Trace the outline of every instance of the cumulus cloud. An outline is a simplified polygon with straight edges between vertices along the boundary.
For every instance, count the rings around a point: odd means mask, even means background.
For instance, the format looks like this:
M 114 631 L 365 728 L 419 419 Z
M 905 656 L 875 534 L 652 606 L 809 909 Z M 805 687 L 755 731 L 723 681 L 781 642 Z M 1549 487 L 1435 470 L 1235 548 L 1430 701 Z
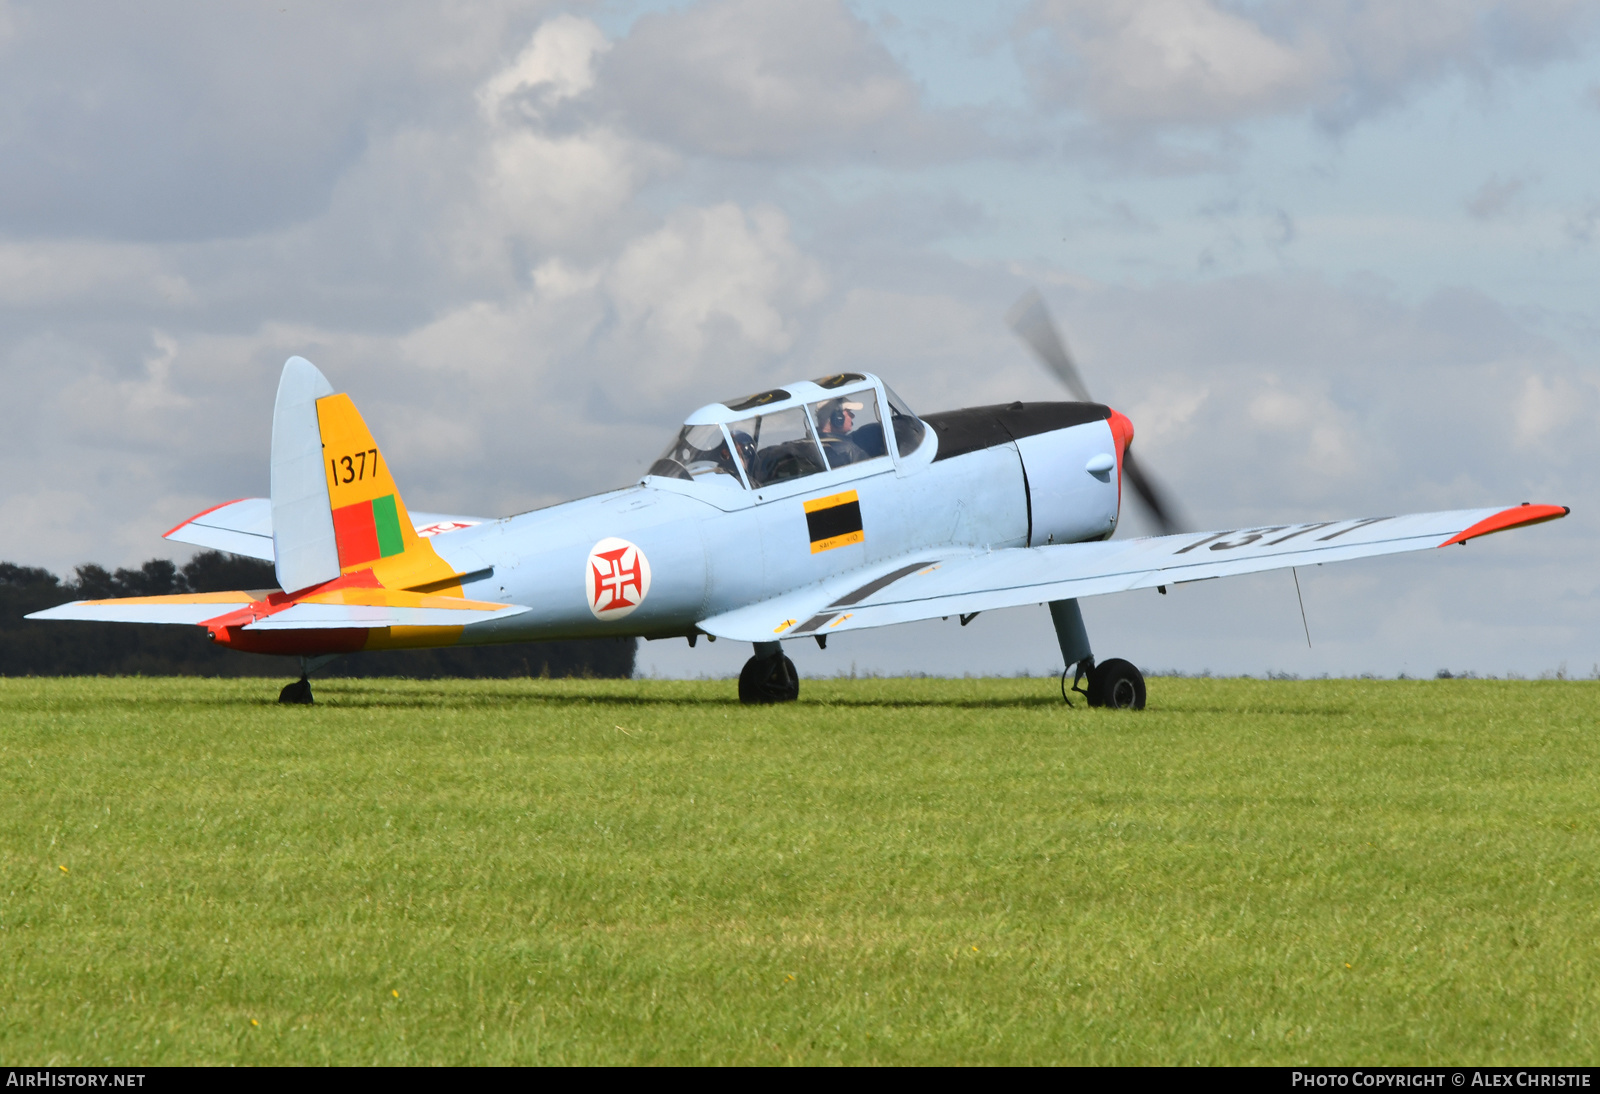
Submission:
M 710 327 L 721 322 L 757 348 L 770 353 L 783 353 L 793 342 L 790 319 L 795 309 L 815 302 L 827 285 L 817 264 L 800 253 L 790 237 L 786 217 L 770 206 L 747 213 L 732 203 L 712 208 L 680 210 L 661 229 L 633 241 L 618 259 L 608 281 L 620 317 L 681 354 L 698 355 L 706 345 Z
M 1035 72 L 1043 85 L 1061 97 L 1081 102 L 1109 121 L 1140 124 L 1209 122 L 1275 111 L 1284 103 L 1304 99 L 1324 76 L 1330 58 L 1306 55 L 1292 45 L 1275 39 L 1255 23 L 1204 0 L 1116 0 L 1110 4 L 1080 0 L 1053 0 L 1040 6 L 1035 17 L 1051 31 L 1069 64 L 1052 75 Z
M 1432 0 L 1403 4 L 1369 4 L 1346 0 L 1278 0 L 1248 5 L 1209 0 L 1039 0 L 1019 28 L 1029 37 L 1028 59 L 1034 88 L 1048 101 L 1077 107 L 1103 125 L 1137 129 L 1229 125 L 1251 118 L 1310 112 L 1323 124 L 1338 129 L 1394 105 L 1421 88 L 1454 74 L 1482 78 L 1509 67 L 1533 67 L 1570 56 L 1595 28 L 1595 9 L 1576 0 Z
M 594 65 L 596 57 L 612 47 L 600 28 L 590 21 L 570 15 L 560 15 L 542 24 L 513 63 L 498 73 L 479 89 L 478 100 L 485 114 L 495 120 L 511 101 L 526 112 L 537 117 L 550 107 L 587 93 L 595 84 Z
M 273 230 L 314 215 L 325 207 L 340 176 L 358 162 L 373 139 L 397 124 L 436 112 L 465 76 L 489 64 L 520 3 L 488 3 L 454 11 L 407 0 L 357 13 L 267 5 L 226 8 L 191 0 L 152 8 L 107 8 L 88 19 L 80 9 L 52 3 L 13 3 L 0 75 L 0 231 L 27 236 L 86 236 L 143 240 L 200 239 Z
M 509 132 L 497 138 L 488 150 L 485 189 L 508 230 L 545 244 L 564 242 L 589 234 L 633 196 L 641 169 L 632 144 L 612 133 L 600 130 L 567 137 L 549 137 L 536 132 Z
M 81 306 L 88 301 L 132 303 L 158 309 L 183 306 L 197 300 L 192 286 L 156 248 L 136 245 L 72 240 L 0 241 L 0 307 L 32 308 L 71 301 Z
M 683 149 L 716 156 L 757 159 L 849 153 L 897 157 L 907 153 L 926 154 L 955 132 L 948 122 L 939 123 L 921 108 L 917 88 L 867 27 L 840 0 L 713 0 L 678 10 L 645 15 L 603 63 L 609 95 L 634 128 Z
M 1536 451 L 1544 458 L 1571 458 L 1575 431 L 1590 433 L 1600 422 L 1600 400 L 1595 385 L 1586 378 L 1558 374 L 1549 376 L 1534 372 L 1524 376 L 1513 403 L 1514 441 L 1519 447 Z

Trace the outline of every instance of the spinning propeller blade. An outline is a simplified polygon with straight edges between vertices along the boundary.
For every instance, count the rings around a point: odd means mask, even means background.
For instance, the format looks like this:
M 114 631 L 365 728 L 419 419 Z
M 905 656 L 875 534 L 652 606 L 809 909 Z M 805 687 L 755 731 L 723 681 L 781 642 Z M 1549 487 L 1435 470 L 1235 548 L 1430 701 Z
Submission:
M 1163 492 L 1144 471 L 1141 464 L 1134 460 L 1131 446 L 1124 452 L 1123 467 L 1124 477 L 1154 519 L 1162 535 L 1173 534 L 1187 530 L 1183 522 L 1176 518 L 1174 506 L 1164 497 Z
M 1045 302 L 1036 290 L 1030 289 L 1010 309 L 1006 318 L 1014 332 L 1031 348 L 1042 363 L 1059 378 L 1079 401 L 1093 401 Z M 1130 447 L 1124 452 L 1122 468 L 1125 480 L 1148 511 L 1164 536 L 1186 530 L 1166 492 L 1160 488 L 1136 460 Z
M 1036 290 L 1030 289 L 1016 302 L 1008 313 L 1007 319 L 1014 332 L 1033 349 L 1038 358 L 1064 383 L 1077 400 L 1084 402 L 1093 401 L 1042 298 Z

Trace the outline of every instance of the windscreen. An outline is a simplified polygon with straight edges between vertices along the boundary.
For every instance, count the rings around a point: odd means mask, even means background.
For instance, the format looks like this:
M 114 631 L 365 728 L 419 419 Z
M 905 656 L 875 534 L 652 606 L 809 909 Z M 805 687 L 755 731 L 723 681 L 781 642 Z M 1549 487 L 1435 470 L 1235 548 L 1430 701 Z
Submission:
M 910 409 L 886 384 L 884 388 L 891 413 L 891 421 L 899 455 L 904 458 L 913 452 L 921 445 L 925 432 L 925 426 Z
M 677 437 L 649 470 L 648 474 L 694 481 L 706 475 L 728 475 L 737 483 L 739 476 L 721 426 L 714 424 L 684 426 Z

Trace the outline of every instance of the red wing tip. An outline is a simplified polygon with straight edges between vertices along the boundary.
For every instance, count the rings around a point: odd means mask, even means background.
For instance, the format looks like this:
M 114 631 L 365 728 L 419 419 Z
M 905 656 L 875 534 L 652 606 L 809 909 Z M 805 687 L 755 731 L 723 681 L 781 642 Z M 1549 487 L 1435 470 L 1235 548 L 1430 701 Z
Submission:
M 1502 510 L 1462 531 L 1439 545 L 1443 547 L 1460 543 L 1485 535 L 1514 528 L 1562 518 L 1570 513 L 1570 507 L 1554 505 L 1538 505 L 1523 503 L 1522 505 Z
M 166 538 L 187 525 L 212 512 L 247 499 L 239 498 L 214 505 L 200 512 L 195 514 L 176 525 L 163 534 L 162 538 Z

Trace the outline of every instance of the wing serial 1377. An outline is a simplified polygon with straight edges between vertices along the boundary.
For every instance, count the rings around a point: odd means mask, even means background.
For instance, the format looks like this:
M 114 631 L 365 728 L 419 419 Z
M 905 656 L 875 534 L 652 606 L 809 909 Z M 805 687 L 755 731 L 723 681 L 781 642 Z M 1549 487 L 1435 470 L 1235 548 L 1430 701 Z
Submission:
M 311 702 L 308 675 L 336 656 L 354 651 L 594 637 L 699 638 L 753 643 L 737 689 L 744 703 L 795 700 L 800 682 L 782 643 L 826 640 L 843 632 L 1024 605 L 1047 605 L 1073 686 L 1094 706 L 1141 708 L 1145 681 L 1126 659 L 1095 660 L 1077 601 L 1083 597 L 1226 576 L 1454 545 L 1490 533 L 1563 517 L 1566 507 L 1530 504 L 1402 515 L 1283 523 L 1238 529 L 1185 533 L 1132 452 L 1133 426 L 1123 414 L 1091 400 L 1040 300 L 1030 295 L 1011 313 L 1014 328 L 1077 396 L 1075 401 L 994 405 L 919 416 L 875 375 L 844 372 L 706 406 L 690 415 L 659 460 L 632 486 L 499 520 L 409 511 L 385 457 L 352 401 L 302 357 L 285 363 L 272 425 L 271 497 L 237 500 L 197 514 L 168 533 L 166 538 L 272 561 L 281 590 L 76 601 L 29 618 L 199 626 L 228 649 L 300 657 L 301 677 L 280 696 L 285 702 Z M 1169 535 L 1112 541 L 1127 494 L 1141 500 Z

